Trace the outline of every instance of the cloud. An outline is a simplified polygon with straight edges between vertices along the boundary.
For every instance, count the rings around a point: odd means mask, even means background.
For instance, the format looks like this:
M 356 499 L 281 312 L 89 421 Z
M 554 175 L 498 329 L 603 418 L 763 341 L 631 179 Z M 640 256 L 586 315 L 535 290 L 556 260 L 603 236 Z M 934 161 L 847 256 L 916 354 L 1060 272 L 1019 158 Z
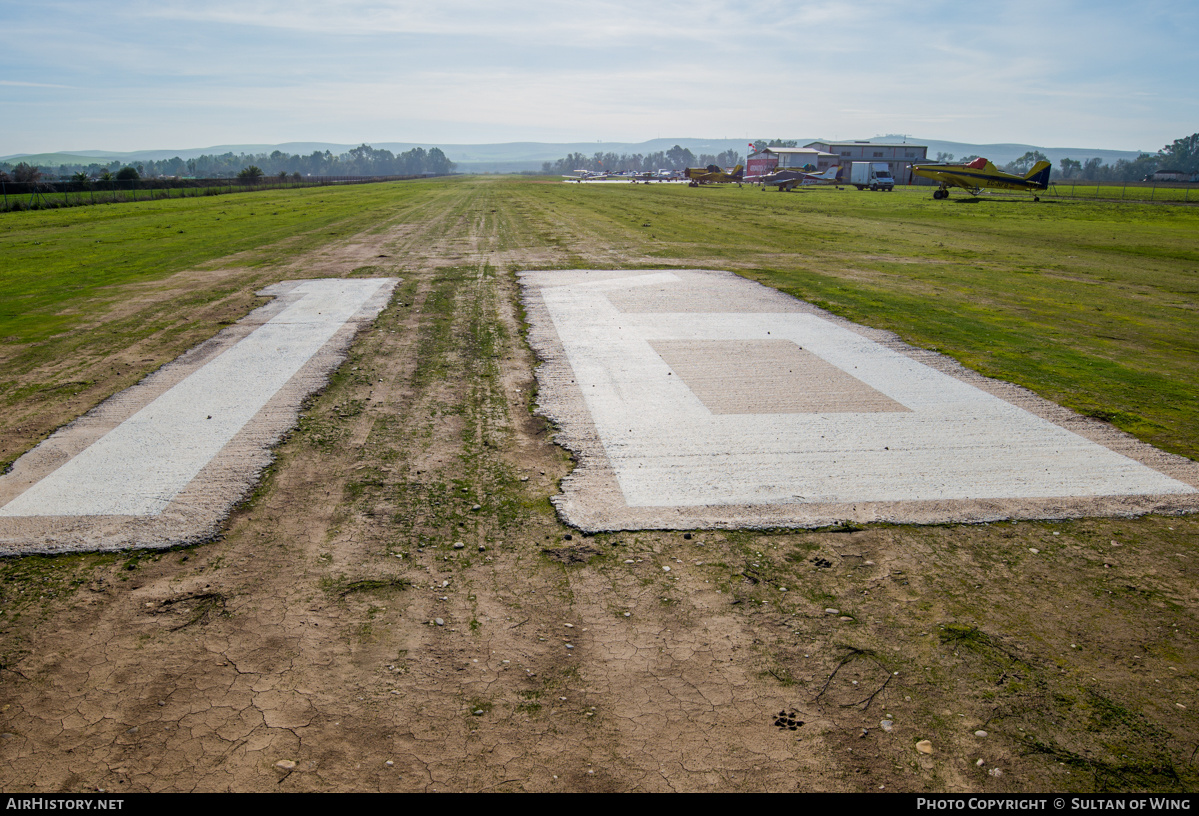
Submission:
M 73 86 L 58 84 L 35 82 L 4 80 L 0 80 L 0 86 L 19 87 L 46 88 L 52 88 L 69 89 Z
M 173 127 L 177 144 L 192 139 L 197 121 L 206 121 L 221 142 L 306 140 L 337 127 L 341 139 L 423 140 L 422 127 L 466 134 L 470 142 L 495 132 L 515 139 L 637 139 L 670 134 L 858 137 L 881 132 L 923 132 L 926 137 L 970 141 L 1079 142 L 1123 147 L 1172 139 L 1183 111 L 1195 109 L 1199 58 L 1192 47 L 1199 15 L 1188 3 L 1146 0 L 1133 15 L 1110 0 L 962 2 L 930 0 L 918 7 L 881 0 L 762 0 L 752 3 L 723 0 L 602 0 L 582 5 L 564 0 L 411 2 L 407 0 L 87 0 L 46 0 L 14 6 L 0 63 L 8 97 L 19 98 L 25 135 L 39 128 L 57 139 L 75 138 L 70 122 L 120 106 L 131 134 Z M 55 89 L 44 101 L 30 97 L 36 88 Z M 40 45 L 53 36 L 54 54 Z

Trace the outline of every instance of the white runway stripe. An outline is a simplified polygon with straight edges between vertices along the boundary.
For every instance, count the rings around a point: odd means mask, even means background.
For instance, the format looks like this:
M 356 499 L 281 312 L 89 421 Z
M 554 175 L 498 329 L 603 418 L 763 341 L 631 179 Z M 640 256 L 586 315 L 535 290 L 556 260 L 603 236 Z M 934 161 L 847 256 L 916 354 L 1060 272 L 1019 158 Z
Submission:
M 309 280 L 295 287 L 302 297 L 259 328 L 158 397 L 120 425 L 0 509 L 0 516 L 156 516 L 276 394 L 280 388 L 390 281 L 381 279 Z

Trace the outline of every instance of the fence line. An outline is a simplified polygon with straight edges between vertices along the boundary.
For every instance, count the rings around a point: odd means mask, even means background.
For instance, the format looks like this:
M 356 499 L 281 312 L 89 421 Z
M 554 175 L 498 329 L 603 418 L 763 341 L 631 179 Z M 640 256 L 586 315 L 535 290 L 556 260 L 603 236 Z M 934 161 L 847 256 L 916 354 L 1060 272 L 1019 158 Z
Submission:
M 1051 182 L 1050 188 L 1040 195 L 1058 198 L 1131 201 L 1155 203 L 1191 203 L 1193 191 L 1195 203 L 1199 203 L 1199 185 L 1183 182 L 1118 182 L 1106 183 L 1068 179 Z
M 0 212 L 34 209 L 47 209 L 109 203 L 216 195 L 276 189 L 285 189 L 419 179 L 430 176 L 420 175 L 365 176 L 307 176 L 299 178 L 263 177 L 252 181 L 234 178 L 206 179 L 174 179 L 100 180 L 81 182 L 66 180 L 24 182 L 0 181 Z

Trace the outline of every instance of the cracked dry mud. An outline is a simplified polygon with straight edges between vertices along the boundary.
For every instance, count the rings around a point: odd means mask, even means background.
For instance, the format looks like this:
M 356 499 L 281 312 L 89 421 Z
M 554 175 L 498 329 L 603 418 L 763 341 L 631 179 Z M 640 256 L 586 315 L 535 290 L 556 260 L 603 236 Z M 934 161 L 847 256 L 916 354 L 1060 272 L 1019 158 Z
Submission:
M 453 205 L 322 250 L 318 258 L 270 271 L 274 279 L 345 274 L 364 265 L 402 279 L 392 304 L 359 339 L 325 393 L 308 408 L 255 497 L 234 514 L 220 540 L 176 551 L 6 560 L 0 649 L 0 787 L 8 792 L 96 791 L 875 790 L 1194 789 L 1196 566 L 1177 541 L 1198 532 L 1192 517 L 964 527 L 841 529 L 813 532 L 665 531 L 584 536 L 559 523 L 548 500 L 572 463 L 551 441 L 553 429 L 532 413 L 535 361 L 522 337 L 515 270 L 612 262 L 621 250 L 576 243 L 571 257 L 536 240 L 538 224 L 570 238 L 570 226 L 520 214 L 481 185 L 461 185 Z M 7 426 L 6 437 L 37 441 Z

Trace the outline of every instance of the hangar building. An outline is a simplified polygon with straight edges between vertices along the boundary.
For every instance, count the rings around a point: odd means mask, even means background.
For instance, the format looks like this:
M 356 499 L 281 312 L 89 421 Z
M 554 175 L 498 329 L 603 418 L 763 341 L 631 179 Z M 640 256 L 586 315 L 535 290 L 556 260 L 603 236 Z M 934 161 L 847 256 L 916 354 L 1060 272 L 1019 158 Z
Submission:
M 823 141 L 814 141 L 801 149 L 819 151 L 821 155 L 832 154 L 840 158 L 834 162 L 846 166 L 855 161 L 884 162 L 888 164 L 896 184 L 912 184 L 911 164 L 927 160 L 927 146 L 907 143 L 878 143 L 867 140 L 858 140 L 845 142 Z M 820 165 L 822 169 L 827 165 Z
M 840 163 L 837 155 L 817 149 L 810 145 L 803 148 L 781 147 L 767 147 L 753 157 L 770 158 L 777 169 L 789 168 L 802 169 L 809 166 L 816 172 L 821 172 Z

